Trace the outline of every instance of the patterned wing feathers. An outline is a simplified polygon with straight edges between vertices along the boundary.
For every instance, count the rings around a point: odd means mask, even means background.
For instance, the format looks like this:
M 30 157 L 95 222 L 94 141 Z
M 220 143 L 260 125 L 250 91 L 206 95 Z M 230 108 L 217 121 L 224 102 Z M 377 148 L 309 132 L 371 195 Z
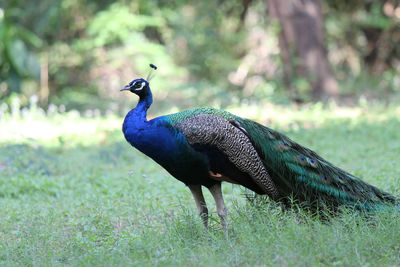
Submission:
M 273 199 L 277 199 L 279 195 L 278 191 L 265 168 L 263 163 L 257 152 L 254 148 L 244 129 L 237 127 L 238 123 L 233 123 L 228 120 L 212 114 L 198 114 L 187 118 L 181 122 L 174 125 L 184 133 L 190 145 L 197 144 L 216 146 L 222 153 L 226 155 L 229 159 L 239 170 L 248 174 L 263 190 L 267 194 Z

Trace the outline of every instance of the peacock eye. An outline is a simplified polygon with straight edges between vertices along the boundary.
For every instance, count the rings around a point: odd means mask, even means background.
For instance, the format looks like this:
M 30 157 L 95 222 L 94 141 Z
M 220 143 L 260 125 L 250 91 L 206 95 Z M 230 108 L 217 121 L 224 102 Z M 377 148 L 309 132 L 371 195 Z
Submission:
M 134 88 L 140 88 L 141 87 L 141 83 L 137 82 L 136 82 L 134 86 Z

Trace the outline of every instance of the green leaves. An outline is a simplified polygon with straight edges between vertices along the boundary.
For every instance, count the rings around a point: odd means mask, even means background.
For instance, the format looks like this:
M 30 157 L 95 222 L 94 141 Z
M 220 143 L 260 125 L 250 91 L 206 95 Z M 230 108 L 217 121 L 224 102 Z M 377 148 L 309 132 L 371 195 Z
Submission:
M 21 77 L 28 77 L 38 79 L 40 79 L 40 64 L 34 53 L 28 50 L 24 42 L 20 38 L 16 38 L 6 43 L 6 50 L 7 56 L 10 62 L 17 73 Z
M 113 3 L 109 9 L 99 12 L 90 24 L 87 31 L 89 35 L 93 37 L 93 42 L 96 47 L 112 44 L 118 42 L 123 42 L 130 38 L 133 33 L 142 31 L 147 27 L 158 27 L 164 24 L 163 18 L 159 17 L 135 14 L 130 11 L 126 6 L 119 3 Z
M 34 34 L 10 20 L 7 20 L 7 15 L 0 23 L 0 79 L 6 81 L 11 91 L 19 91 L 21 83 L 24 79 L 33 79 L 40 80 L 40 64 L 34 52 L 30 47 L 39 47 L 43 42 Z

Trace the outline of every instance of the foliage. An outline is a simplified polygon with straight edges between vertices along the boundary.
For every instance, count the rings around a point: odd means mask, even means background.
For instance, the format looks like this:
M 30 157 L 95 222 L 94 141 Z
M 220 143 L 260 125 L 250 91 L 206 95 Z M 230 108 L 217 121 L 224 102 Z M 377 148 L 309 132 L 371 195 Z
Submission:
M 243 190 L 234 185 L 224 184 L 223 190 L 227 203 L 230 223 L 228 238 L 222 232 L 211 194 L 205 193 L 212 215 L 210 230 L 204 233 L 193 199 L 188 189 L 169 175 L 159 166 L 129 146 L 123 138 L 120 128 L 122 118 L 111 116 L 104 118 L 84 118 L 73 112 L 58 113 L 56 108 L 45 116 L 33 106 L 22 118 L 7 112 L 1 116 L 0 128 L 8 131 L 0 131 L 0 214 L 2 221 L 0 228 L 0 262 L 1 266 L 52 265 L 96 266 L 157 265 L 179 266 L 194 265 L 229 266 L 236 265 L 300 265 L 393 266 L 399 263 L 400 213 L 380 213 L 368 218 L 349 212 L 325 222 L 309 216 L 301 211 L 291 210 L 284 212 L 272 203 L 262 204 L 247 203 Z M 398 151 L 400 147 L 399 125 L 400 111 L 398 107 L 384 108 L 380 106 L 324 109 L 319 103 L 298 109 L 278 107 L 256 109 L 250 106 L 242 110 L 230 110 L 239 115 L 254 118 L 261 122 L 270 117 L 269 125 L 285 132 L 295 140 L 312 148 L 333 162 L 371 183 L 398 196 L 400 195 Z
M 22 106 L 27 106 L 32 95 L 38 95 L 42 108 L 50 104 L 65 105 L 67 109 L 99 109 L 120 112 L 126 109 L 126 101 L 117 90 L 135 77 L 146 75 L 150 61 L 159 66 L 158 77 L 151 82 L 157 99 L 169 98 L 174 105 L 185 107 L 191 104 L 226 106 L 239 99 L 250 101 L 290 102 L 293 93 L 286 89 L 283 82 L 283 68 L 279 53 L 277 35 L 280 26 L 271 24 L 267 14 L 265 1 L 171 1 L 142 0 L 133 2 L 122 0 L 114 1 L 42 0 L 39 4 L 35 1 L 3 0 L 0 5 L 0 99 L 9 104 L 18 96 Z M 390 96 L 398 93 L 399 50 L 397 44 L 399 40 L 399 16 L 400 8 L 397 2 L 385 1 L 353 1 L 350 5 L 345 1 L 324 1 L 324 7 L 326 32 L 330 58 L 342 86 L 342 93 L 349 96 L 369 95 L 373 97 Z M 310 100 L 308 85 L 301 79 L 294 82 L 303 100 Z M 386 80 L 376 86 L 365 86 L 356 82 L 368 78 L 368 83 L 377 83 L 383 74 Z M 181 99 L 193 98 L 183 105 Z
M 5 81 L 11 91 L 20 92 L 20 85 L 23 79 L 40 79 L 40 64 L 35 54 L 32 50 L 32 47 L 40 47 L 42 44 L 41 40 L 33 33 L 26 28 L 12 21 L 14 17 L 21 15 L 22 12 L 15 8 L 8 9 L 0 9 L 0 80 Z
M 400 9 L 399 2 L 386 0 L 378 1 L 352 1 L 349 5 L 349 1 L 327 1 L 326 7 L 329 11 L 326 17 L 326 29 L 332 62 L 336 67 L 339 77 L 344 75 L 352 77 L 374 75 L 379 76 L 383 73 L 398 73 L 400 67 L 399 63 L 400 51 L 397 44 L 400 40 Z M 398 85 L 396 86 L 391 86 L 389 90 L 398 90 Z

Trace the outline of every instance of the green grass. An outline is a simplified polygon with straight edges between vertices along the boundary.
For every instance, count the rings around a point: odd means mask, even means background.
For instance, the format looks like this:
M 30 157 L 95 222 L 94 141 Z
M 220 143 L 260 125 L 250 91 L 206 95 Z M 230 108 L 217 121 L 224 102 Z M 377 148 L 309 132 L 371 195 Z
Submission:
M 189 190 L 155 163 L 129 146 L 125 141 L 120 129 L 122 118 L 102 118 L 82 119 L 70 113 L 49 118 L 37 117 L 22 119 L 3 118 L 0 123 L 0 266 L 54 266 L 61 265 L 84 266 L 124 266 L 128 265 L 147 266 L 159 265 L 164 266 L 319 266 L 400 266 L 400 212 L 383 212 L 368 219 L 350 212 L 334 218 L 329 222 L 322 222 L 299 211 L 283 212 L 273 204 L 251 205 L 244 196 L 245 191 L 238 186 L 223 184 L 223 192 L 228 206 L 229 234 L 227 238 L 221 229 L 211 195 L 206 191 L 206 197 L 211 214 L 210 230 L 205 233 Z M 400 196 L 400 108 L 337 108 L 323 109 L 317 105 L 298 110 L 278 108 L 235 110 L 236 114 L 267 122 L 274 128 L 285 132 L 293 139 L 315 150 L 327 159 L 380 188 Z

